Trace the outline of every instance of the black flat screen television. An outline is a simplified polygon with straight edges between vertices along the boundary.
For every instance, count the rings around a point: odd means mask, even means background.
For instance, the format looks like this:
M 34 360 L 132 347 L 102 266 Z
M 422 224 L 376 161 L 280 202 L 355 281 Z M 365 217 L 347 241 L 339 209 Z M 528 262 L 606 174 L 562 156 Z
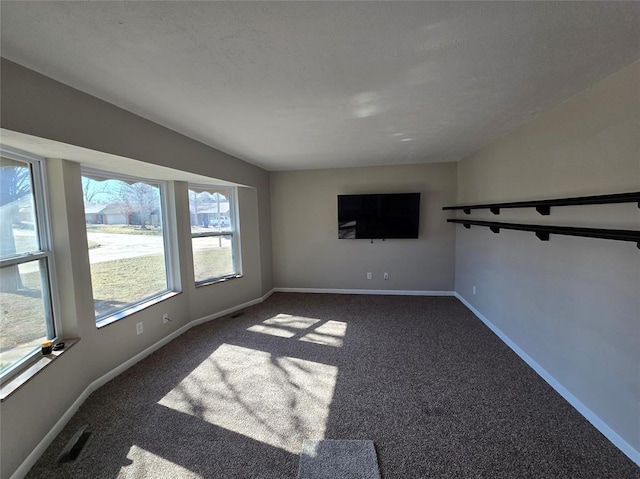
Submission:
M 380 239 L 419 238 L 420 193 L 402 193 L 400 194 L 376 194 L 338 195 L 338 238 L 343 239 Z

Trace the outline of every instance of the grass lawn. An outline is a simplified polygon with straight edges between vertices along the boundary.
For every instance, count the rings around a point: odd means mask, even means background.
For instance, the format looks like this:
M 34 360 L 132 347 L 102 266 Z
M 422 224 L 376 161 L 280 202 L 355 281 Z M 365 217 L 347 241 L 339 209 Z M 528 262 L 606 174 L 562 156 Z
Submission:
M 91 264 L 92 283 L 97 314 L 103 314 L 122 305 L 137 301 L 166 289 L 166 277 L 163 256 L 153 255 Z M 39 342 L 46 334 L 42 301 L 39 294 L 40 282 L 39 272 L 22 274 L 23 285 L 31 289 L 17 293 L 0 292 L 0 353 L 34 342 Z M 196 278 L 201 279 L 231 272 L 231 250 L 228 248 L 196 249 Z
M 213 277 L 228 275 L 233 273 L 232 251 L 230 247 L 223 248 L 207 249 L 195 249 L 193 253 L 194 255 L 194 266 L 195 282 L 203 281 Z M 213 240 L 217 241 L 217 238 Z
M 46 328 L 43 320 L 44 316 L 44 309 L 41 297 L 41 285 L 39 271 L 20 275 L 26 290 L 16 293 L 10 293 L 0 292 L 0 353 L 2 357 L 0 361 L 0 371 L 12 363 L 4 356 L 11 357 L 11 353 L 3 354 L 15 348 L 28 348 L 23 353 L 27 353 L 46 339 Z

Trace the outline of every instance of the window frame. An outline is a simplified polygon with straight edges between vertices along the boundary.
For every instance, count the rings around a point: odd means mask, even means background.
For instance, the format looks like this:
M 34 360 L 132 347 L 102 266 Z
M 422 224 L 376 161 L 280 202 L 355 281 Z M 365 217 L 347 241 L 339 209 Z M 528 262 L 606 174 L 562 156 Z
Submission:
M 195 287 L 197 288 L 226 281 L 232 279 L 242 277 L 240 250 L 240 236 L 238 216 L 237 186 L 219 184 L 215 185 L 209 184 L 205 184 L 187 183 L 187 189 L 189 212 L 189 231 L 191 239 L 190 244 L 192 252 L 192 266 L 194 274 L 194 279 Z M 193 188 L 209 192 L 216 189 L 225 189 L 229 191 L 228 201 L 229 205 L 229 212 L 230 230 L 226 231 L 216 231 L 197 233 L 191 232 L 191 201 L 189 195 Z M 193 252 L 193 239 L 205 237 L 227 237 L 231 235 L 231 249 L 233 269 L 233 273 L 217 276 L 213 276 L 199 281 L 195 280 L 195 256 Z
M 176 247 L 171 228 L 175 228 L 171 217 L 169 196 L 170 192 L 168 181 L 118 173 L 82 166 L 81 171 L 81 178 L 88 177 L 92 179 L 97 177 L 103 180 L 120 180 L 129 184 L 142 183 L 158 185 L 159 190 L 164 254 L 165 272 L 167 288 L 129 303 L 101 315 L 95 316 L 95 324 L 98 329 L 120 320 L 180 293 L 180 282 L 176 275 L 179 270 L 179 266 L 176 262 Z M 95 300 L 92 283 L 92 303 Z M 87 249 L 87 257 L 89 254 L 89 249 Z M 89 266 L 91 271 L 91 264 L 89 260 Z
M 32 192 L 34 204 L 34 215 L 38 236 L 38 250 L 34 252 L 21 253 L 7 258 L 0 258 L 0 267 L 4 267 L 43 261 L 46 271 L 40 271 L 42 285 L 42 298 L 45 317 L 45 327 L 47 331 L 47 338 L 53 342 L 57 341 L 63 337 L 56 273 L 54 247 L 51 225 L 46 158 L 27 152 L 7 146 L 0 146 L 0 156 L 16 161 L 23 162 L 29 165 Z M 6 384 L 20 374 L 41 357 L 41 347 L 35 347 L 32 351 L 15 362 L 0 374 L 0 384 Z

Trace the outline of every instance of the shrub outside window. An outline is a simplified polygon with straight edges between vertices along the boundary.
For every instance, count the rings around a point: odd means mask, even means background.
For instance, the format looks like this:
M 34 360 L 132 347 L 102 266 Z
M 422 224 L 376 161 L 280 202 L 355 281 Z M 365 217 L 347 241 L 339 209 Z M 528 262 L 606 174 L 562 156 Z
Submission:
M 56 339 L 56 329 L 52 288 L 53 266 L 44 181 L 44 161 L 26 154 L 3 150 L 0 161 L 0 377 L 7 378 L 28 360 L 39 354 L 40 346 L 43 341 Z
M 157 181 L 116 175 L 84 169 L 82 179 L 86 226 L 92 282 L 95 316 L 99 326 L 124 317 L 135 306 L 157 298 L 170 291 L 172 287 L 171 266 L 168 259 L 167 236 L 165 232 L 164 207 L 165 183 Z
M 189 204 L 195 279 L 196 285 L 202 285 L 238 276 L 239 272 L 237 257 L 237 248 L 238 238 L 235 221 L 235 187 L 222 187 L 189 185 Z

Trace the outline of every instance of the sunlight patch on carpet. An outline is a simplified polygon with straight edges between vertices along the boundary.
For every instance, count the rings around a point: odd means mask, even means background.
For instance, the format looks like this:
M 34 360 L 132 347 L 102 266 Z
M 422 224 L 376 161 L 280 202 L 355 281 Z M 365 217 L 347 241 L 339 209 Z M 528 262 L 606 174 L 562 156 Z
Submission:
M 305 335 L 299 340 L 328 346 L 339 347 L 343 347 L 343 339 L 346 335 L 347 323 L 338 321 L 331 320 L 321 325 Z
M 296 316 L 285 314 L 278 314 L 278 315 L 263 321 L 262 324 L 254 325 L 246 329 L 249 331 L 261 333 L 281 337 L 290 338 L 296 335 L 299 331 L 311 328 L 312 326 L 320 321 L 319 319 Z
M 343 339 L 346 335 L 347 324 L 344 322 L 331 320 L 324 322 L 319 319 L 283 314 L 278 315 L 268 319 L 259 324 L 253 325 L 246 330 L 250 331 L 285 338 L 292 338 L 298 335 L 304 334 L 299 340 L 306 342 L 334 347 L 343 347 Z
M 303 440 L 308 438 L 323 439 L 337 377 L 338 367 L 290 357 L 275 357 L 266 352 L 223 343 L 216 351 L 159 401 L 161 405 L 199 418 L 212 424 L 295 454 L 299 453 Z
M 118 477 L 126 478 L 129 477 L 143 477 L 146 479 L 163 479 L 167 477 L 175 477 L 195 479 L 200 479 L 204 477 L 160 456 L 135 445 L 128 450 L 127 458 L 131 463 L 121 468 Z

